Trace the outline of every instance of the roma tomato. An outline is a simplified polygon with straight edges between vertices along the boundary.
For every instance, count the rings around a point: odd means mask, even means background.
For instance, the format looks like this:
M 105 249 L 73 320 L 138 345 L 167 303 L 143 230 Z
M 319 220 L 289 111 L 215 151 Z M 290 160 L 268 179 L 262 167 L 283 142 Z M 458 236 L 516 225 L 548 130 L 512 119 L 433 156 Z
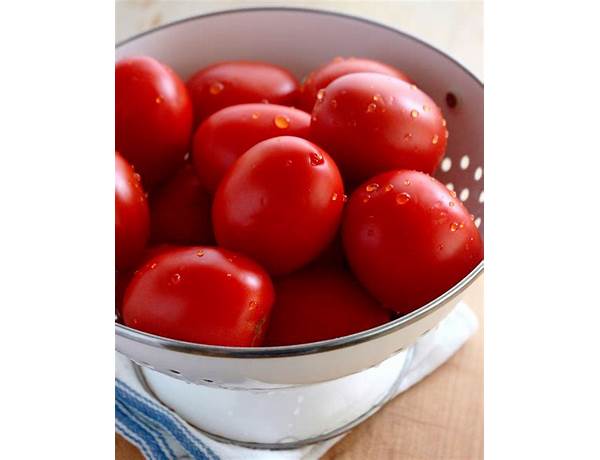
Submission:
M 142 331 L 174 339 L 205 344 L 231 346 L 256 346 L 261 343 L 274 298 L 272 282 L 264 270 L 251 260 L 232 252 L 218 248 L 198 246 L 174 249 L 160 253 L 146 262 L 135 274 L 126 291 L 122 309 L 123 324 Z
M 115 70 L 115 126 L 116 148 L 136 169 L 141 176 L 146 187 L 151 187 L 167 178 L 183 164 L 184 157 L 188 150 L 192 132 L 192 107 L 185 85 L 170 68 L 150 57 L 133 57 L 118 61 Z
M 408 76 L 398 69 L 378 61 L 369 59 L 351 57 L 347 58 L 338 57 L 310 73 L 301 86 L 299 100 L 299 107 L 306 111 L 311 112 L 316 101 L 319 90 L 323 89 L 336 79 L 344 75 L 361 72 L 369 72 L 383 74 L 398 78 L 412 84 L 412 82 Z
M 432 174 L 445 153 L 447 132 L 441 111 L 427 95 L 414 86 L 394 77 L 371 73 L 355 73 L 338 78 L 327 87 L 318 99 L 312 114 L 311 134 L 313 139 L 332 155 L 346 179 L 352 183 L 360 182 L 379 173 L 395 169 L 413 169 Z
M 166 251 L 177 248 L 177 246 L 162 244 L 161 245 L 151 246 L 147 247 L 142 256 L 141 259 L 135 267 L 127 271 L 115 271 L 115 299 L 116 315 L 118 320 L 121 321 L 121 314 L 120 312 L 126 290 L 137 269 L 150 259 L 159 254 Z
M 297 79 L 287 70 L 281 67 L 269 63 L 246 61 L 229 61 L 215 64 L 200 70 L 189 79 L 187 85 L 192 99 L 196 126 L 205 118 L 223 108 L 236 104 L 265 102 L 290 106 L 295 104 L 299 87 Z
M 226 174 L 217 190 L 213 204 L 213 222 L 216 239 L 221 246 L 244 253 L 261 263 L 270 273 L 278 275 L 288 273 L 306 264 L 316 257 L 333 239 L 340 221 L 343 205 L 343 184 L 338 169 L 328 154 L 314 144 L 304 139 L 288 136 L 282 136 L 263 141 L 255 145 L 237 160 Z
M 390 312 L 386 311 L 355 281 L 351 275 L 339 269 L 318 267 L 298 271 L 277 281 L 275 286 L 276 298 L 266 336 L 264 345 L 273 346 L 301 344 L 336 338 L 366 330 L 388 322 L 391 318 Z
M 343 242 L 349 263 L 356 276 L 372 295 L 388 307 L 401 314 L 406 314 L 436 298 L 457 283 L 473 269 L 483 258 L 483 248 L 480 235 L 469 213 L 460 200 L 442 184 L 426 174 L 414 171 L 392 171 L 372 178 L 354 192 L 347 205 L 343 226 Z
M 150 196 L 151 228 L 151 239 L 153 243 L 167 243 L 183 245 L 202 244 L 211 244 L 214 240 L 212 232 L 211 217 L 211 198 L 201 185 L 194 168 L 191 164 L 187 164 L 168 182 Z
M 310 115 L 299 110 L 284 106 L 268 104 L 242 104 L 225 108 L 209 116 L 196 130 L 193 143 L 193 158 L 198 176 L 203 184 L 209 191 L 214 192 L 226 171 L 236 159 L 257 143 L 272 137 L 287 135 L 308 138 L 310 127 Z
M 145 193 L 141 185 L 140 178 L 131 165 L 116 152 L 115 159 L 115 244 L 116 268 L 121 271 L 133 268 L 140 260 L 147 242 L 149 234 L 149 211 Z

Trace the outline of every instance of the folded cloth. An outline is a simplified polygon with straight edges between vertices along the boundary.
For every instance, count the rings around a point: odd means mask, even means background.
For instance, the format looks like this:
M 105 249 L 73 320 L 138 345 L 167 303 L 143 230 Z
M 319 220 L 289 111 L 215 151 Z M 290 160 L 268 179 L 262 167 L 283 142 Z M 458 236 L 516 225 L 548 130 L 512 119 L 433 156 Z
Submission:
M 116 421 L 116 431 L 134 445 L 150 460 L 192 459 L 203 460 L 316 460 L 345 435 L 319 443 L 292 450 L 277 451 L 250 449 L 218 442 L 208 437 L 190 425 L 150 394 L 140 381 L 131 362 L 124 356 L 117 352 L 116 357 L 115 409 Z M 398 388 L 396 395 L 406 390 L 436 369 L 454 354 L 474 333 L 478 327 L 477 317 L 465 303 L 459 303 L 455 309 L 433 330 L 424 335 L 415 343 L 410 366 Z

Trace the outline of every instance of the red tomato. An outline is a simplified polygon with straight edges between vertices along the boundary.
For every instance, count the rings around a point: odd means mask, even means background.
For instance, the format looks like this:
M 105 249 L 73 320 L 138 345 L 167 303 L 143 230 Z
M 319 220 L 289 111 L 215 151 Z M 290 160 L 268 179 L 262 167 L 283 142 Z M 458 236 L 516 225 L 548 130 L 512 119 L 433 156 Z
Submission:
M 311 142 L 297 137 L 283 136 L 266 140 L 255 145 L 237 160 L 224 177 L 216 193 L 213 204 L 213 222 L 216 239 L 220 245 L 246 254 L 258 261 L 272 274 L 285 274 L 303 266 L 316 257 L 333 239 L 340 221 L 343 205 L 343 184 L 338 169 L 328 154 Z
M 394 77 L 371 73 L 355 73 L 338 78 L 326 88 L 314 107 L 311 128 L 311 137 L 332 155 L 346 179 L 352 182 L 360 182 L 379 173 L 395 169 L 413 169 L 429 173 L 433 173 L 445 153 L 447 133 L 442 113 L 433 100 L 416 87 Z
M 118 270 L 126 270 L 134 267 L 141 258 L 149 236 L 149 212 L 145 193 L 141 185 L 139 175 L 135 173 L 133 168 L 116 152 L 115 159 L 115 242 L 116 266 Z
M 340 269 L 317 267 L 296 272 L 276 282 L 276 301 L 272 313 L 265 340 L 265 345 L 272 346 L 301 344 L 336 338 L 367 330 L 385 323 L 391 319 L 390 313 L 384 309 L 355 281 L 351 275 Z
M 194 135 L 193 148 L 193 158 L 199 178 L 208 191 L 214 192 L 226 171 L 236 159 L 257 143 L 272 137 L 283 135 L 288 135 L 308 138 L 310 126 L 310 115 L 299 110 L 284 106 L 267 104 L 243 104 L 225 108 L 208 117 L 199 127 Z
M 299 107 L 306 111 L 311 112 L 313 108 L 317 98 L 318 91 L 328 86 L 331 82 L 344 75 L 361 72 L 369 72 L 387 75 L 398 78 L 411 84 L 412 82 L 409 77 L 401 71 L 391 66 L 375 60 L 354 57 L 346 58 L 338 57 L 310 73 L 300 87 Z
M 211 223 L 211 198 L 201 185 L 191 164 L 186 164 L 173 178 L 150 196 L 151 224 L 151 238 L 154 243 L 167 243 L 184 245 L 201 244 L 210 244 L 214 241 Z
M 115 122 L 116 148 L 139 172 L 146 186 L 150 187 L 163 180 L 176 171 L 183 163 L 185 155 L 188 151 L 192 130 L 192 106 L 185 85 L 171 69 L 150 57 L 131 57 L 118 62 L 115 69 Z
M 205 118 L 223 108 L 236 104 L 265 102 L 290 106 L 295 104 L 299 87 L 298 81 L 288 70 L 275 65 L 261 62 L 241 61 L 229 61 L 215 64 L 200 70 L 189 79 L 187 85 L 192 99 L 196 126 Z
M 260 344 L 264 335 L 264 326 L 270 313 L 274 298 L 272 282 L 264 270 L 251 260 L 224 249 L 198 246 L 174 249 L 160 253 L 146 262 L 135 274 L 126 291 L 122 309 L 124 325 L 149 333 L 178 340 L 214 345 L 235 346 L 255 346 Z
M 177 246 L 163 244 L 159 245 L 147 247 L 142 256 L 140 261 L 134 268 L 127 271 L 115 271 L 115 301 L 116 313 L 119 323 L 121 319 L 121 314 L 120 312 L 126 290 L 135 273 L 136 269 L 140 267 L 153 257 L 165 251 L 177 248 Z
M 348 203 L 342 228 L 345 251 L 352 270 L 361 282 L 379 301 L 401 314 L 405 314 L 433 300 L 457 283 L 473 269 L 483 258 L 483 248 L 480 235 L 468 211 L 456 195 L 432 177 L 416 171 L 392 171 L 372 178 L 355 191 Z

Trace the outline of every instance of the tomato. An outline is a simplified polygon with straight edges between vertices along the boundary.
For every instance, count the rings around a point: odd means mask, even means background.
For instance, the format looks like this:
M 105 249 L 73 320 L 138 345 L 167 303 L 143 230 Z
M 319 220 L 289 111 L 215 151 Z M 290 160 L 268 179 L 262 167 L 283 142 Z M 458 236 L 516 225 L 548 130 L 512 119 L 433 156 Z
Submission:
M 149 236 L 149 211 L 145 193 L 141 185 L 139 175 L 135 173 L 133 167 L 116 152 L 115 159 L 115 252 L 116 266 L 118 270 L 126 270 L 132 268 L 141 258 Z
M 132 57 L 117 62 L 115 70 L 115 126 L 116 148 L 136 169 L 141 176 L 146 187 L 151 187 L 167 178 L 181 166 L 188 150 L 192 132 L 192 106 L 185 85 L 170 68 L 150 57 Z
M 223 178 L 216 193 L 213 204 L 213 222 L 216 239 L 221 246 L 244 253 L 261 263 L 270 273 L 278 275 L 288 273 L 299 268 L 314 259 L 333 239 L 340 221 L 343 205 L 343 186 L 341 177 L 335 164 L 326 152 L 311 142 L 297 137 L 281 136 L 260 142 L 250 149 L 236 161 Z
M 388 322 L 391 318 L 390 313 L 381 307 L 347 272 L 335 268 L 315 267 L 296 272 L 277 281 L 275 287 L 276 297 L 264 345 L 273 346 L 307 343 L 336 338 L 366 330 Z
M 346 58 L 337 57 L 309 74 L 301 86 L 299 100 L 299 107 L 306 111 L 311 112 L 315 104 L 318 92 L 322 89 L 328 86 L 331 82 L 344 75 L 361 72 L 369 72 L 383 74 L 398 78 L 412 84 L 412 82 L 409 77 L 401 71 L 391 66 L 375 60 L 354 57 Z
M 165 244 L 161 244 L 159 245 L 147 247 L 137 265 L 132 269 L 125 271 L 115 271 L 115 300 L 116 314 L 119 322 L 121 318 L 121 314 L 120 312 L 126 290 L 135 273 L 136 269 L 140 267 L 153 257 L 165 251 L 177 248 L 176 246 Z
M 123 324 L 145 332 L 169 338 L 198 343 L 229 346 L 255 346 L 260 344 L 264 335 L 265 323 L 268 319 L 274 299 L 273 284 L 265 271 L 254 262 L 238 254 L 219 248 L 197 246 L 193 247 L 171 249 L 160 253 L 146 262 L 135 274 L 126 291 L 122 309 Z
M 206 119 L 195 132 L 193 144 L 193 158 L 200 180 L 207 189 L 214 192 L 226 171 L 236 159 L 257 143 L 272 137 L 283 135 L 289 135 L 308 138 L 310 126 L 310 114 L 285 106 L 266 104 L 243 104 L 225 108 L 215 113 Z
M 201 244 L 210 244 L 214 241 L 211 223 L 211 198 L 201 185 L 194 168 L 191 164 L 187 164 L 168 182 L 150 196 L 151 226 L 151 238 L 153 243 L 167 243 L 184 245 Z
M 332 155 L 346 179 L 351 183 L 360 182 L 379 173 L 395 169 L 413 169 L 429 173 L 433 173 L 445 153 L 447 132 L 441 111 L 427 95 L 416 87 L 394 77 L 371 73 L 356 73 L 340 77 L 328 86 L 315 105 L 312 116 L 311 135 L 314 140 Z
M 344 246 L 349 263 L 355 275 L 371 294 L 385 305 L 399 313 L 404 314 L 424 305 L 442 294 L 466 276 L 483 259 L 483 247 L 479 233 L 468 211 L 456 195 L 435 179 L 423 173 L 414 171 L 392 171 L 372 178 L 353 193 L 347 205 L 342 229 Z
M 187 85 L 191 96 L 194 109 L 195 122 L 196 126 L 205 118 L 223 108 L 236 104 L 265 102 L 290 106 L 295 104 L 299 88 L 298 80 L 287 70 L 275 65 L 261 62 L 243 61 L 229 61 L 215 64 L 200 70 L 188 80 Z

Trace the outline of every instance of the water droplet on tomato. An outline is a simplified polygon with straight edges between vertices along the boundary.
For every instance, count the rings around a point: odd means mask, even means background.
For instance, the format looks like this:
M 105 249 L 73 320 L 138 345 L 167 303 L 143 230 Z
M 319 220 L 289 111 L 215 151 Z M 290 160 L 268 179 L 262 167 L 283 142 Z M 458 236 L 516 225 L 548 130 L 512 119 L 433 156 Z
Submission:
M 435 134 L 432 139 L 432 144 L 434 144 L 434 145 L 438 143 L 439 137 L 437 134 Z
M 376 183 L 371 183 L 366 186 L 365 189 L 368 192 L 372 192 L 378 190 L 380 187 L 380 185 Z
M 337 201 L 338 197 L 338 194 L 334 192 L 331 199 L 333 201 Z
M 206 253 L 202 250 L 198 250 L 196 253 L 196 255 L 199 257 L 201 257 Z
M 343 193 L 342 200 L 344 203 L 348 201 L 348 195 L 344 194 Z
M 450 231 L 453 232 L 457 231 L 459 228 L 459 224 L 456 222 L 452 222 L 450 225 Z
M 417 119 L 415 118 L 419 117 L 419 112 L 417 110 L 413 109 L 414 110 L 411 110 L 410 114 L 413 119 Z
M 403 205 L 407 203 L 411 198 L 410 194 L 409 194 L 405 192 L 400 192 L 396 197 L 396 203 L 400 205 Z
M 371 113 L 375 111 L 377 107 L 377 105 L 375 103 L 371 102 L 367 107 L 366 113 Z
M 387 184 L 384 189 L 385 192 L 389 192 L 390 191 L 394 188 L 393 184 Z
M 323 100 L 325 96 L 325 89 L 320 89 L 317 94 L 317 101 L 319 101 L 319 102 Z
M 405 179 L 403 183 L 405 183 L 403 184 L 407 186 L 411 185 L 411 181 L 409 179 Z
M 323 165 L 324 161 L 323 155 L 319 152 L 314 151 L 309 153 L 310 161 L 313 166 Z
M 282 115 L 276 115 L 274 119 L 274 123 L 277 128 L 283 129 L 288 128 L 290 121 L 291 120 L 287 117 Z
M 181 280 L 181 275 L 178 273 L 174 273 L 171 277 L 171 284 L 174 285 L 178 284 Z
M 155 269 L 156 268 L 158 264 L 156 263 L 152 263 L 149 268 L 151 269 Z
M 259 113 L 255 112 L 251 115 L 251 118 L 256 120 L 257 119 L 259 118 Z
M 215 82 L 210 85 L 209 90 L 210 94 L 215 95 L 219 94 L 224 88 L 224 87 L 223 83 L 219 82 Z

